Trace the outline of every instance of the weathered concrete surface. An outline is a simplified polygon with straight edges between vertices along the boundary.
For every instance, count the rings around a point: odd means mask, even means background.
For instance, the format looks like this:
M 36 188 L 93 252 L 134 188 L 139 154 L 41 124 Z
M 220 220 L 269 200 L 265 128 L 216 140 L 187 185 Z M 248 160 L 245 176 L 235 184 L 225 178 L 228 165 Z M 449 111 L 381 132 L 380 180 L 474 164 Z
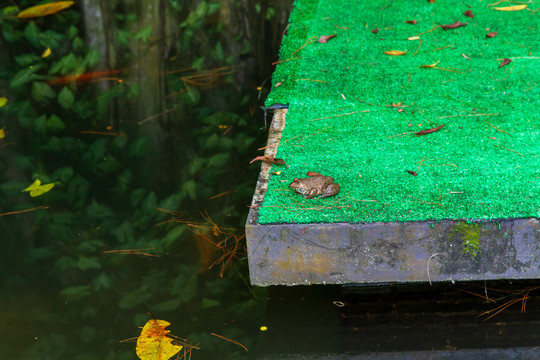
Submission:
M 497 221 L 472 223 L 456 221 L 356 224 L 337 223 L 331 224 L 281 224 L 265 225 L 247 224 L 246 230 L 251 281 L 253 285 L 264 286 L 278 284 L 294 285 L 303 284 L 321 284 L 369 283 L 503 279 L 527 279 L 540 277 L 540 224 L 539 219 L 514 219 Z
M 481 221 L 450 220 L 436 221 L 352 224 L 346 223 L 302 224 L 257 224 L 258 207 L 261 203 L 266 189 L 270 165 L 263 164 L 246 226 L 246 234 L 251 283 L 258 286 L 277 285 L 368 283 L 504 279 L 527 279 L 540 278 L 540 221 L 536 218 Z M 265 156 L 274 156 L 284 127 L 286 110 L 277 110 L 274 115 Z

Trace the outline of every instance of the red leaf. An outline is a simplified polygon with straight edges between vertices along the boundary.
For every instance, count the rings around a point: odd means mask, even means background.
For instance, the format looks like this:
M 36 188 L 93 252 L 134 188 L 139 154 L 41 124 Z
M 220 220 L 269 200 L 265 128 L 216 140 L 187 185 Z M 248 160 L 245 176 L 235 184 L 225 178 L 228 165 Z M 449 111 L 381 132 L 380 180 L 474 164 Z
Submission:
M 337 36 L 338 35 L 334 34 L 332 35 L 323 35 L 319 38 L 318 42 L 321 43 L 326 43 L 331 39 Z
M 407 170 L 405 171 L 414 176 L 415 176 L 419 175 L 414 171 Z
M 486 34 L 486 37 L 491 38 L 495 37 L 496 35 L 497 37 L 497 32 L 493 31 L 495 32 L 490 32 Z
M 464 12 L 463 15 L 468 16 L 466 17 L 474 18 L 474 16 L 471 10 L 468 10 Z
M 250 163 L 250 164 L 256 161 L 260 161 L 259 160 L 269 164 L 285 165 L 286 164 L 284 160 L 282 159 L 272 157 L 268 156 L 257 156 L 257 157 L 253 159 Z
M 413 25 L 417 23 L 417 21 L 415 20 L 409 20 L 405 21 L 406 23 L 411 24 Z
M 439 126 L 438 127 L 424 130 L 414 133 L 415 135 L 420 136 L 428 134 L 435 132 L 439 130 L 446 125 L 444 124 Z
M 379 28 L 376 28 L 370 31 L 374 34 L 375 34 L 379 32 Z
M 315 176 L 322 176 L 322 174 L 314 172 L 308 171 L 307 174 L 307 176 L 312 176 L 310 177 Z
M 455 21 L 457 22 L 451 24 L 445 25 L 441 25 L 441 27 L 445 30 L 451 29 L 455 29 L 457 28 L 466 26 L 469 23 L 462 23 L 458 21 Z
M 507 58 L 505 58 L 505 60 L 504 58 L 499 66 L 499 68 L 500 68 L 510 63 L 511 61 L 512 63 L 512 60 Z

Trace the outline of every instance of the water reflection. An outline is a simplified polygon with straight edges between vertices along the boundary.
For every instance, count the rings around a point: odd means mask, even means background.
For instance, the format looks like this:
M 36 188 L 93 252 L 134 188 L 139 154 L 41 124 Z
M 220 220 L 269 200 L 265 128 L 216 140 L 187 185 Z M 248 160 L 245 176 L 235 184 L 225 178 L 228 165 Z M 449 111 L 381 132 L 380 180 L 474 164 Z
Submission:
M 238 1 L 98 2 L 87 0 L 52 15 L 23 19 L 16 18 L 19 10 L 35 4 L 34 1 L 3 2 L 0 9 L 0 123 L 1 179 L 0 184 L 1 284 L 0 359 L 135 359 L 135 339 L 151 316 L 172 323 L 167 329 L 201 348 L 192 353 L 192 359 L 291 358 L 328 358 L 381 351 L 444 350 L 447 344 L 428 327 L 421 328 L 429 319 L 412 329 L 418 338 L 405 337 L 402 326 L 415 309 L 396 315 L 390 310 L 376 316 L 377 292 L 366 306 L 346 297 L 338 287 L 260 289 L 249 286 L 242 230 L 259 168 L 246 165 L 265 141 L 257 87 L 269 75 L 291 5 L 289 1 Z M 502 334 L 495 339 L 507 339 L 506 347 L 538 345 L 538 339 L 522 337 L 522 343 Z M 55 186 L 34 196 L 24 190 L 36 180 Z M 497 325 L 483 327 L 478 342 L 507 328 Z M 459 320 L 466 325 L 476 313 L 469 311 Z M 519 314 L 512 313 L 515 333 L 520 329 Z M 536 326 L 536 312 L 532 308 L 530 324 Z M 433 340 L 413 348 L 421 337 Z M 437 329 L 449 339 L 457 338 L 456 333 L 445 333 Z M 347 308 L 334 305 L 341 300 Z
M 261 318 L 265 310 L 264 289 L 253 289 L 249 286 L 242 230 L 258 169 L 246 165 L 264 139 L 257 86 L 269 75 L 290 7 L 289 2 L 178 1 L 106 2 L 84 1 L 64 9 L 34 8 L 32 16 L 21 16 L 19 11 L 35 5 L 35 1 L 3 2 L 1 8 L 0 97 L 7 100 L 0 109 L 3 131 L 0 192 L 2 247 L 0 258 L 2 273 L 2 313 L 7 314 L 1 332 L 0 358 L 47 359 L 135 359 L 135 342 L 118 342 L 139 336 L 141 327 L 151 316 L 169 321 L 171 333 L 200 345 L 195 358 L 245 358 L 245 349 L 223 338 L 233 339 L 250 349 L 256 345 Z M 37 179 L 43 184 L 22 192 Z

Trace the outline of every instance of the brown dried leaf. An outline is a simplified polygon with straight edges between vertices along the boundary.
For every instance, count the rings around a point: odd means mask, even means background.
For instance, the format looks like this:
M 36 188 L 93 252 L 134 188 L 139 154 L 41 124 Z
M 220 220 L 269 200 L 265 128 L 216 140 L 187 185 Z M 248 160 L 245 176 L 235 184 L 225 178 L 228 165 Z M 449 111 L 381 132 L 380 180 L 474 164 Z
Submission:
M 332 35 L 323 35 L 319 38 L 318 42 L 321 43 L 326 43 L 331 39 L 337 36 L 338 35 L 334 34 Z
M 250 164 L 256 161 L 261 161 L 270 164 L 284 165 L 286 164 L 284 160 L 282 159 L 272 157 L 268 156 L 257 156 L 257 157 L 253 159 L 250 163 Z
M 406 172 L 414 176 L 417 176 L 418 174 L 418 173 L 414 171 L 406 170 Z
M 500 68 L 510 63 L 511 61 L 512 63 L 512 60 L 507 58 L 505 58 L 505 60 L 504 58 L 499 66 L 499 68 Z
M 451 29 L 455 29 L 461 27 L 467 26 L 468 23 L 461 23 L 460 21 L 456 21 L 456 22 L 451 24 L 445 25 L 441 25 L 441 27 L 445 30 Z
M 375 34 L 379 32 L 379 28 L 376 28 L 370 31 L 374 34 Z
M 444 124 L 439 126 L 438 127 L 424 130 L 414 133 L 415 135 L 420 136 L 428 134 L 435 132 L 439 130 L 446 125 Z
M 466 17 L 474 18 L 474 16 L 471 10 L 468 10 L 464 12 L 463 15 L 468 16 Z
M 428 0 L 429 3 L 432 4 L 436 1 L 434 0 Z
M 494 10 L 503 11 L 519 11 L 524 9 L 528 7 L 527 3 L 523 5 L 517 5 L 505 7 L 497 7 L 493 8 Z
M 322 174 L 314 172 L 308 171 L 307 174 L 307 176 L 311 176 L 309 177 L 316 176 L 322 176 Z
M 437 61 L 436 63 L 428 65 L 422 65 L 421 68 L 433 68 L 441 61 Z
M 406 22 L 406 23 L 414 25 L 418 22 L 415 20 L 408 20 L 404 22 Z
M 495 37 L 496 35 L 497 37 L 497 32 L 493 31 L 495 32 L 490 32 L 486 34 L 486 37 L 491 38 Z
M 386 55 L 397 56 L 405 55 L 407 52 L 408 51 L 391 50 L 387 51 L 384 51 L 384 52 Z

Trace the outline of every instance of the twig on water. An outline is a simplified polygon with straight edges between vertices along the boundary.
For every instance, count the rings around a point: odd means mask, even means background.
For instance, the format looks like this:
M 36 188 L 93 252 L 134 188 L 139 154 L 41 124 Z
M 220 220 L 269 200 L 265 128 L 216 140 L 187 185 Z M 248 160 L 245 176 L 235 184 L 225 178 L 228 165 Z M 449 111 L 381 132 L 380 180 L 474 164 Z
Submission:
M 0 216 L 12 215 L 24 213 L 39 210 L 43 209 L 47 209 L 50 207 L 46 206 L 40 206 L 36 207 L 23 210 L 18 211 L 14 211 L 0 214 Z
M 210 334 L 217 337 L 242 347 L 247 353 L 248 351 L 248 350 L 245 346 L 240 343 L 236 341 L 225 337 L 221 335 L 216 334 L 211 332 Z

